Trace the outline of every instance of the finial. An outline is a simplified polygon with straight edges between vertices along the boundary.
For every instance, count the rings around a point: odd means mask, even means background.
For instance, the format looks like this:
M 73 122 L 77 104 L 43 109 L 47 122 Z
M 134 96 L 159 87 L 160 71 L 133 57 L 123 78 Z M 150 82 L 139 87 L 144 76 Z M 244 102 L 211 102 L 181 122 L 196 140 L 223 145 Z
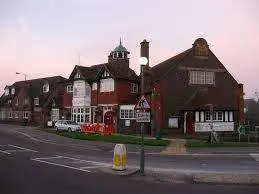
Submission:
M 120 39 L 120 46 L 122 44 L 121 41 L 121 36 Z

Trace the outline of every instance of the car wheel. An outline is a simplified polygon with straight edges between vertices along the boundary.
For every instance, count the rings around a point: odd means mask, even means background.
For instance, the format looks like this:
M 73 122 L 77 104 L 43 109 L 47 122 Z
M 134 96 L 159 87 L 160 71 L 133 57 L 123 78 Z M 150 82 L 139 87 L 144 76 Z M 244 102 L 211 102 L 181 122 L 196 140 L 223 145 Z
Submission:
M 68 132 L 71 132 L 71 128 L 68 128 Z
M 59 130 L 57 126 L 55 128 L 57 132 Z

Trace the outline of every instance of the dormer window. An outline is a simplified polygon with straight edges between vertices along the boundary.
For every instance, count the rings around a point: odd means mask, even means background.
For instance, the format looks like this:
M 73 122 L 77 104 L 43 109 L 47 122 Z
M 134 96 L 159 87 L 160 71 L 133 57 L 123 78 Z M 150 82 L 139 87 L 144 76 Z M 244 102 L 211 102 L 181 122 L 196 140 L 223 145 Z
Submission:
M 11 94 L 14 95 L 15 94 L 15 90 L 14 86 L 11 90 Z
M 43 86 L 43 93 L 45 93 L 49 92 L 49 84 L 47 83 L 46 82 Z
M 5 88 L 5 96 L 9 95 L 9 88 Z
M 138 84 L 132 83 L 131 84 L 131 93 L 138 93 Z
M 69 93 L 73 93 L 73 85 L 68 85 L 67 88 L 67 92 Z
M 34 99 L 34 105 L 37 106 L 39 105 L 39 98 L 37 97 L 35 98 Z
M 78 72 L 74 75 L 74 79 L 78 79 L 81 78 L 80 74 Z
M 102 75 L 102 77 L 109 77 L 111 75 L 105 70 Z
M 118 58 L 123 58 L 122 54 L 124 53 L 120 52 L 118 54 Z

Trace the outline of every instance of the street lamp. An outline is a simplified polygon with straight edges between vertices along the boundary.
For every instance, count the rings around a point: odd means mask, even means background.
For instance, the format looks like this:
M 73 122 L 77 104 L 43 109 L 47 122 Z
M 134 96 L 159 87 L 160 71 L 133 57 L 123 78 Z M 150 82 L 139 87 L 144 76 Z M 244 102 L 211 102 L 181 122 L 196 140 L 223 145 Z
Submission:
M 22 73 L 18 72 L 17 73 L 16 71 L 16 75 L 23 75 L 25 78 L 25 82 L 27 77 L 27 74 Z
M 141 175 L 144 175 L 145 157 L 144 144 L 144 129 L 145 125 L 143 121 L 141 124 L 141 142 L 140 159 L 140 171 Z M 145 91 L 144 93 L 145 88 L 144 71 L 146 64 L 147 66 L 148 60 L 146 57 L 140 57 L 139 59 L 139 63 L 141 68 L 140 76 L 141 74 L 141 84 L 140 82 L 141 90 L 141 96 L 144 95 Z

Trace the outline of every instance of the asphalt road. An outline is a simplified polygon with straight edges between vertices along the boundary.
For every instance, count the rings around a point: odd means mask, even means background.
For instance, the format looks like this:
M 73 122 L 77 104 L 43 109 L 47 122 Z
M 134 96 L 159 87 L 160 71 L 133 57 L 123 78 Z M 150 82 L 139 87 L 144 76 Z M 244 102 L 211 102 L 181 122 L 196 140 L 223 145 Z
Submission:
M 30 130 L 15 126 L 0 125 L 0 194 L 23 193 L 29 194 L 32 193 L 74 193 L 115 193 L 119 192 L 128 193 L 136 192 L 141 193 L 199 193 L 203 192 L 218 193 L 255 193 L 259 192 L 259 187 L 251 186 L 246 186 L 191 184 L 159 184 L 143 179 L 137 179 L 130 177 L 120 177 L 102 173 L 97 170 L 99 168 L 111 163 L 112 159 L 112 154 L 109 149 L 100 149 L 94 144 L 77 141 L 72 141 L 73 144 L 65 138 L 58 139 L 54 143 L 52 135 L 44 134 L 44 141 L 39 136 L 35 137 L 30 134 Z M 164 156 L 157 154 L 150 154 L 147 158 L 147 167 L 152 168 L 174 169 L 171 166 L 182 168 L 189 163 L 189 166 L 194 165 L 201 167 L 205 165 L 199 166 L 201 161 L 209 164 L 214 159 L 210 157 L 202 157 L 194 159 L 195 156 Z M 253 164 L 257 169 L 259 163 L 251 158 L 240 157 L 238 159 L 242 165 Z M 138 165 L 138 155 L 133 153 L 129 155 L 130 165 Z M 217 164 L 224 163 L 225 159 L 217 159 L 214 166 L 221 166 Z M 67 140 L 70 144 L 64 144 Z M 247 171 L 252 169 L 243 169 Z

